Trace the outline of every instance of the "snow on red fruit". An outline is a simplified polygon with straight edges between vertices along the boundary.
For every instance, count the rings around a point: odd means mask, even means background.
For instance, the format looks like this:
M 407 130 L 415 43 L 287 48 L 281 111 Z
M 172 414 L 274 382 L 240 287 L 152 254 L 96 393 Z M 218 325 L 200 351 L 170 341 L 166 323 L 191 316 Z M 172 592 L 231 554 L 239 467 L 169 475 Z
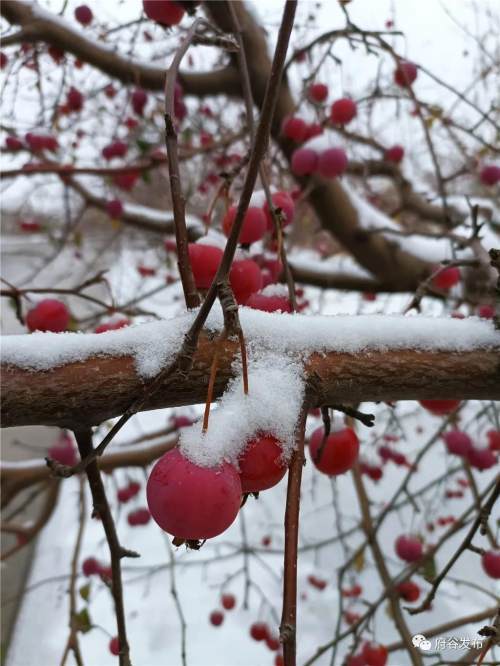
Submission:
M 106 210 L 109 216 L 113 219 L 117 219 L 121 217 L 124 211 L 123 205 L 121 201 L 117 199 L 107 201 L 106 206 Z
M 385 150 L 384 155 L 384 160 L 398 164 L 402 161 L 404 155 L 404 148 L 399 145 L 395 145 Z
M 328 97 L 328 87 L 324 84 L 320 83 L 316 83 L 309 86 L 307 93 L 308 98 L 311 102 L 319 104 L 323 103 Z
M 260 268 L 254 260 L 245 259 L 244 260 L 234 261 L 231 267 L 229 275 L 230 284 L 236 300 L 238 304 L 246 304 L 250 296 L 262 288 L 262 273 Z
M 472 447 L 467 454 L 467 458 L 471 466 L 481 471 L 492 468 L 498 463 L 494 452 L 488 448 L 480 448 Z
M 446 268 L 433 277 L 432 282 L 433 286 L 443 291 L 447 291 L 448 290 L 460 282 L 461 275 L 459 268 L 455 267 Z
M 100 334 L 108 331 L 112 331 L 120 329 L 126 327 L 130 325 L 130 320 L 126 318 L 121 318 L 114 321 L 105 322 L 99 325 L 94 329 L 94 333 Z
M 177 25 L 182 19 L 184 15 L 184 8 L 176 2 L 172 0 L 143 0 L 143 8 L 145 13 L 148 18 L 164 25 L 168 26 Z
M 284 218 L 283 223 L 283 227 L 285 227 L 292 223 L 295 210 L 295 204 L 289 193 L 280 191 L 273 193 L 271 197 L 274 207 L 281 209 Z M 266 200 L 263 209 L 266 219 L 267 229 L 272 231 L 275 227 L 273 218 L 270 211 L 269 205 Z
M 489 577 L 496 579 L 500 579 L 500 550 L 492 550 L 484 553 L 482 557 L 482 565 L 485 572 Z
M 209 620 L 212 625 L 218 627 L 216 626 L 220 626 L 223 622 L 224 618 L 224 614 L 220 611 L 212 611 L 209 616 Z
M 428 411 L 434 415 L 439 416 L 447 415 L 455 410 L 460 404 L 460 400 L 433 399 L 429 400 L 422 400 L 418 402 Z
M 66 103 L 69 109 L 70 110 L 75 112 L 79 111 L 83 108 L 84 98 L 82 94 L 79 90 L 74 87 L 70 87 L 68 92 L 67 99 Z
M 287 297 L 276 295 L 268 295 L 261 293 L 254 293 L 247 299 L 246 306 L 250 308 L 267 312 L 285 312 L 290 313 L 292 310 L 290 302 Z
M 316 171 L 318 163 L 318 155 L 314 150 L 306 148 L 300 148 L 293 152 L 291 160 L 291 168 L 294 174 L 298 176 L 310 175 Z
M 295 142 L 299 143 L 305 140 L 307 129 L 307 124 L 302 118 L 292 116 L 287 118 L 282 122 L 281 131 L 282 135 Z
M 64 432 L 54 445 L 49 448 L 48 452 L 48 456 L 54 460 L 64 465 L 73 466 L 77 464 L 78 460 L 78 455 L 72 439 Z
M 481 170 L 479 176 L 480 180 L 483 185 L 490 186 L 494 186 L 500 182 L 500 167 L 493 165 L 485 165 Z
M 266 640 L 269 634 L 268 627 L 266 623 L 262 622 L 256 622 L 251 625 L 250 630 L 250 636 L 256 641 L 261 641 Z
M 226 610 L 230 610 L 234 608 L 236 604 L 236 599 L 234 595 L 232 594 L 227 593 L 222 595 L 221 599 L 221 603 L 224 609 Z
M 414 602 L 418 600 L 420 596 L 420 588 L 417 584 L 412 581 L 404 581 L 398 585 L 396 589 L 401 597 L 406 601 L 410 602 Z
M 218 247 L 202 244 L 189 243 L 188 247 L 188 251 L 194 278 L 197 289 L 208 289 L 210 286 L 216 274 L 223 255 L 222 250 Z
M 245 493 L 259 492 L 273 487 L 282 479 L 286 472 L 287 465 L 282 456 L 283 451 L 279 440 L 271 435 L 260 435 L 249 442 L 238 460 L 242 490 Z
M 394 72 L 394 79 L 395 83 L 401 87 L 410 87 L 417 78 L 418 71 L 416 66 L 414 63 L 407 61 L 400 61 L 396 68 Z
M 76 19 L 81 25 L 85 26 L 90 25 L 93 19 L 93 14 L 91 9 L 86 5 L 81 5 L 75 8 L 74 14 Z
M 67 329 L 70 319 L 70 314 L 68 309 L 64 303 L 56 299 L 44 299 L 28 312 L 26 316 L 26 325 L 31 332 L 36 331 L 40 331 L 61 332 Z
M 349 98 L 342 98 L 337 100 L 331 105 L 330 116 L 332 122 L 337 125 L 343 125 L 347 124 L 355 118 L 357 114 L 357 107 L 355 102 Z
M 266 217 L 263 210 L 260 208 L 250 206 L 247 210 L 245 214 L 242 227 L 238 239 L 241 244 L 250 244 L 261 239 L 264 235 L 266 231 Z M 223 230 L 226 236 L 229 237 L 236 216 L 237 210 L 237 206 L 231 206 L 224 217 L 222 223 Z
M 423 547 L 421 541 L 417 538 L 410 535 L 400 535 L 395 542 L 395 550 L 397 555 L 405 562 L 412 563 L 420 560 L 423 554 Z
M 353 429 L 348 427 L 338 431 L 331 432 L 328 437 L 321 452 L 319 451 L 323 441 L 324 430 L 321 426 L 312 434 L 309 444 L 309 448 L 312 460 L 317 469 L 326 474 L 331 476 L 345 473 L 353 467 L 359 455 L 359 441 Z
M 134 90 L 131 97 L 131 101 L 132 107 L 134 111 L 137 115 L 142 116 L 143 114 L 144 108 L 147 102 L 147 95 L 144 90 L 139 88 L 139 89 Z
M 500 431 L 491 430 L 487 432 L 487 437 L 489 445 L 489 449 L 492 451 L 500 451 Z
M 163 455 L 156 463 L 149 477 L 146 490 L 148 507 L 153 518 L 162 529 L 175 537 L 191 540 L 206 539 L 214 537 L 223 532 L 232 524 L 238 514 L 241 498 L 241 484 L 237 470 L 230 464 L 224 463 L 218 467 L 210 468 L 198 466 L 182 455 L 179 449 L 175 448 Z
M 457 430 L 452 430 L 444 433 L 442 436 L 449 453 L 459 456 L 467 456 L 467 455 L 473 446 L 473 442 L 467 433 Z
M 118 637 L 114 637 L 110 640 L 109 645 L 109 649 L 112 655 L 118 656 L 120 652 L 119 640 Z
M 320 175 L 326 178 L 333 178 L 338 176 L 345 172 L 348 164 L 348 159 L 346 153 L 342 148 L 331 148 L 322 152 L 319 157 L 318 164 L 318 171 Z
M 96 575 L 100 572 L 101 566 L 97 559 L 93 557 L 88 557 L 83 561 L 82 566 L 82 571 L 85 576 L 88 577 L 92 575 Z
M 367 666 L 385 666 L 386 662 L 387 662 L 388 652 L 386 647 L 382 645 L 372 642 L 365 642 L 363 646 L 361 654 L 364 659 Z

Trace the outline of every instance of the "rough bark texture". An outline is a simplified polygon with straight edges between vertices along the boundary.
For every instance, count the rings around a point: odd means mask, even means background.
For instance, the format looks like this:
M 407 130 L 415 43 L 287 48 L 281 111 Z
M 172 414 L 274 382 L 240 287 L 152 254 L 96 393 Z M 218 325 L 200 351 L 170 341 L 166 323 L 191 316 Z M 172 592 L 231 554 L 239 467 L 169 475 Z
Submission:
M 431 398 L 500 399 L 500 348 L 491 351 L 474 350 L 464 353 L 426 352 L 412 350 L 379 352 L 367 350 L 357 354 L 332 352 L 311 355 L 304 365 L 304 378 L 314 379 L 318 405 Z M 144 383 L 137 374 L 132 357 L 98 357 L 56 368 L 49 372 L 32 372 L 9 366 L 2 366 L 2 423 L 4 427 L 27 425 L 54 425 L 71 428 L 97 424 L 123 413 L 144 388 Z M 186 377 L 176 375 L 167 379 L 162 387 L 144 406 L 145 410 L 200 403 L 205 401 L 215 343 L 202 333 L 192 368 Z M 239 352 L 237 342 L 226 341 L 220 356 L 213 396 L 220 397 L 231 377 L 231 361 Z

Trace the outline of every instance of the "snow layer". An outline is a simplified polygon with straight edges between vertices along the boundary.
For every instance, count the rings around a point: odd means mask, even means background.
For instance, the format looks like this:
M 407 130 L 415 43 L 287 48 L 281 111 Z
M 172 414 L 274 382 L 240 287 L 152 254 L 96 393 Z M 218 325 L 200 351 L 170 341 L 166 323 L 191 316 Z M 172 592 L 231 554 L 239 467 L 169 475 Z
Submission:
M 288 458 L 294 446 L 294 435 L 297 419 L 303 401 L 304 389 L 301 366 L 287 357 L 266 354 L 250 362 L 248 370 L 249 386 L 248 396 L 244 394 L 241 368 L 239 368 L 238 377 L 231 382 L 215 410 L 211 411 L 208 430 L 203 435 L 200 422 L 181 430 L 180 447 L 184 455 L 200 466 L 214 466 L 225 460 L 235 464 L 245 445 L 259 433 L 271 434 L 278 438 L 282 444 L 285 458 Z
M 500 347 L 500 333 L 495 330 L 492 322 L 473 317 L 463 320 L 446 317 L 432 317 L 416 315 L 355 315 L 313 316 L 298 314 L 268 313 L 247 308 L 240 308 L 240 319 L 250 353 L 272 352 L 276 354 L 306 355 L 312 352 L 324 352 L 333 351 L 355 353 L 365 351 L 406 349 L 448 351 L 466 351 L 472 349 Z M 182 338 L 195 316 L 193 312 L 176 318 L 134 326 L 101 334 L 65 333 L 36 333 L 29 335 L 6 336 L 2 338 L 2 363 L 22 368 L 42 371 L 97 356 L 133 356 L 138 374 L 144 378 L 152 377 L 173 359 L 180 346 Z M 222 326 L 222 314 L 219 307 L 214 307 L 207 320 L 207 329 L 220 330 Z

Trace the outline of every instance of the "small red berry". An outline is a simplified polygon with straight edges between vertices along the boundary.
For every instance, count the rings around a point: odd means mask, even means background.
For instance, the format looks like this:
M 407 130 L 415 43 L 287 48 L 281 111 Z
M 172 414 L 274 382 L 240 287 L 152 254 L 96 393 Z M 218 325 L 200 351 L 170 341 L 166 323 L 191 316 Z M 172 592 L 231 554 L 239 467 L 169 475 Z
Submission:
M 488 443 L 489 441 L 489 447 L 491 451 L 500 451 L 500 431 L 491 430 L 487 432 Z
M 106 146 L 102 149 L 101 153 L 104 159 L 109 160 L 116 157 L 125 157 L 128 151 L 128 145 L 121 141 L 115 141 Z
M 125 172 L 115 174 L 113 177 L 113 183 L 118 187 L 126 191 L 130 191 L 132 190 L 140 175 L 138 171 L 134 170 L 124 171 Z
M 279 638 L 268 635 L 265 640 L 267 647 L 272 651 L 278 651 L 280 647 L 280 642 Z
M 100 334 L 108 331 L 112 331 L 120 329 L 126 327 L 130 325 L 130 320 L 126 318 L 122 318 L 117 320 L 103 323 L 99 325 L 94 329 L 94 333 Z
M 88 557 L 83 561 L 82 566 L 82 571 L 85 576 L 88 577 L 92 575 L 97 575 L 100 571 L 101 566 L 97 559 L 93 557 Z
M 29 218 L 29 219 L 20 220 L 19 225 L 22 231 L 25 232 L 31 233 L 35 232 L 40 231 L 41 227 L 40 223 L 33 219 Z
M 500 182 L 500 167 L 493 165 L 485 165 L 481 170 L 479 175 L 481 183 L 487 186 L 491 186 L 495 185 Z
M 395 542 L 395 550 L 397 555 L 406 562 L 411 563 L 420 560 L 423 554 L 423 547 L 420 540 L 410 535 L 400 535 Z
M 493 305 L 489 305 L 485 304 L 478 307 L 477 312 L 478 316 L 485 319 L 492 319 L 495 315 L 495 308 Z
M 324 84 L 320 83 L 316 83 L 308 87 L 307 94 L 309 100 L 314 103 L 321 104 L 327 99 L 328 95 L 328 87 Z
M 345 428 L 339 431 L 330 433 L 324 445 L 318 460 L 319 451 L 323 441 L 324 429 L 321 427 L 314 431 L 310 439 L 309 448 L 313 464 L 322 472 L 330 476 L 344 473 L 351 469 L 357 460 L 359 452 L 359 441 L 356 434 L 352 428 Z
M 291 168 L 294 174 L 298 176 L 310 175 L 316 171 L 318 163 L 318 155 L 314 150 L 307 148 L 299 148 L 293 152 L 291 160 Z
M 261 542 L 262 546 L 266 547 L 270 546 L 271 542 L 271 537 L 267 535 L 266 535 L 262 538 Z
M 355 118 L 357 114 L 357 107 L 355 102 L 349 98 L 341 98 L 333 103 L 331 107 L 330 116 L 333 123 L 339 125 L 343 125 L 347 124 Z
M 90 8 L 86 5 L 82 5 L 75 8 L 74 14 L 76 19 L 81 25 L 86 26 L 92 22 L 93 18 L 93 14 Z
M 220 626 L 223 622 L 224 618 L 224 614 L 220 611 L 211 611 L 209 618 L 210 622 L 213 626 Z
M 302 118 L 292 116 L 285 119 L 281 127 L 281 132 L 283 136 L 294 141 L 298 143 L 304 141 L 307 131 L 307 124 Z
M 259 492 L 273 487 L 282 479 L 286 472 L 287 465 L 282 456 L 283 452 L 280 441 L 271 435 L 261 435 L 248 442 L 238 461 L 240 472 L 240 477 L 243 493 Z
M 224 252 L 218 247 L 202 244 L 189 243 L 188 248 L 189 256 L 195 282 L 197 289 L 208 289 L 210 286 L 216 274 Z
M 417 584 L 412 581 L 404 581 L 397 586 L 397 590 L 399 594 L 404 600 L 409 602 L 413 602 L 417 601 L 420 596 L 420 588 Z
M 384 154 L 384 160 L 398 164 L 402 161 L 404 155 L 404 148 L 399 145 L 394 145 L 386 150 Z
M 327 581 L 324 580 L 317 577 L 313 575 L 309 575 L 307 578 L 308 583 L 312 586 L 321 591 L 325 589 L 327 585 Z
M 407 61 L 400 61 L 397 66 L 394 72 L 394 79 L 395 83 L 401 87 L 410 87 L 417 78 L 418 71 L 416 66 L 414 63 Z
M 70 111 L 75 111 L 75 112 L 79 111 L 83 108 L 84 98 L 82 94 L 79 90 L 74 87 L 70 87 L 67 97 L 67 101 L 66 103 Z
M 8 62 L 8 58 L 6 54 L 4 52 L 0 52 L 0 69 L 4 69 L 6 66 Z
M 267 295 L 260 293 L 254 293 L 247 299 L 246 306 L 250 308 L 267 312 L 285 312 L 289 313 L 292 311 L 290 302 L 287 297 L 275 295 Z
M 14 136 L 8 136 L 5 141 L 5 145 L 8 150 L 14 151 L 18 151 L 24 149 L 24 145 L 22 141 L 18 138 Z
M 367 666 L 385 666 L 386 662 L 387 662 L 388 652 L 386 647 L 372 642 L 366 642 L 363 646 L 361 653 L 365 661 Z
M 250 634 L 252 638 L 256 641 L 261 641 L 266 640 L 269 634 L 268 627 L 266 623 L 260 622 L 256 622 L 251 625 L 250 630 Z
M 460 282 L 461 275 L 459 268 L 455 267 L 446 268 L 433 277 L 432 282 L 433 286 L 443 291 L 447 291 L 448 290 Z
M 109 649 L 111 653 L 112 654 L 116 656 L 120 655 L 120 650 L 119 641 L 118 637 L 114 637 L 110 640 L 109 645 Z
M 109 216 L 113 219 L 118 219 L 123 215 L 124 209 L 122 202 L 117 199 L 107 201 L 106 206 L 106 210 Z
M 177 537 L 190 540 L 211 538 L 225 531 L 234 521 L 239 511 L 241 498 L 241 485 L 237 470 L 230 464 L 224 463 L 218 467 L 210 468 L 198 466 L 182 455 L 179 449 L 174 448 L 163 455 L 154 466 L 147 483 L 147 502 L 152 517 L 163 530 Z
M 265 213 L 261 208 L 253 207 L 249 207 L 246 211 L 238 239 L 241 244 L 250 244 L 261 239 L 265 234 L 267 225 Z M 222 223 L 223 230 L 226 236 L 229 237 L 236 216 L 237 210 L 237 206 L 231 206 L 224 217 Z
M 137 115 L 142 116 L 143 114 L 144 108 L 147 102 L 147 96 L 146 92 L 142 89 L 137 89 L 132 93 L 131 100 L 132 108 Z
M 254 260 L 245 259 L 244 260 L 234 261 L 231 267 L 229 275 L 230 284 L 236 300 L 238 304 L 246 304 L 250 296 L 262 288 L 262 273 L 260 268 Z
M 28 312 L 26 316 L 26 325 L 30 331 L 42 331 L 61 332 L 67 329 L 70 319 L 70 314 L 68 309 L 64 303 L 56 299 L 44 299 Z
M 482 471 L 494 467 L 497 463 L 496 457 L 493 451 L 489 448 L 479 448 L 473 447 L 467 452 L 467 457 L 470 465 L 475 468 Z
M 454 411 L 460 404 L 460 400 L 432 399 L 430 400 L 423 400 L 419 401 L 422 406 L 428 411 L 436 416 L 440 416 L 448 414 Z
M 449 453 L 460 456 L 467 456 L 467 455 L 473 446 L 472 440 L 467 433 L 457 430 L 453 430 L 445 433 L 442 435 Z
M 492 550 L 485 553 L 482 557 L 482 565 L 484 570 L 489 577 L 496 579 L 500 579 L 500 550 Z
M 145 525 L 149 523 L 151 516 L 149 510 L 144 507 L 143 508 L 139 508 L 129 513 L 127 517 L 127 520 L 130 526 Z
M 236 599 L 234 595 L 226 593 L 222 595 L 221 601 L 223 608 L 227 610 L 231 610 L 235 607 L 236 603 Z
M 345 151 L 341 148 L 331 148 L 322 152 L 319 157 L 318 164 L 318 170 L 321 175 L 326 178 L 333 178 L 338 176 L 345 172 L 348 164 L 348 159 Z
M 172 0 L 143 0 L 143 5 L 144 11 L 148 18 L 164 25 L 168 26 L 177 25 L 182 19 L 184 15 L 184 8 L 176 2 Z

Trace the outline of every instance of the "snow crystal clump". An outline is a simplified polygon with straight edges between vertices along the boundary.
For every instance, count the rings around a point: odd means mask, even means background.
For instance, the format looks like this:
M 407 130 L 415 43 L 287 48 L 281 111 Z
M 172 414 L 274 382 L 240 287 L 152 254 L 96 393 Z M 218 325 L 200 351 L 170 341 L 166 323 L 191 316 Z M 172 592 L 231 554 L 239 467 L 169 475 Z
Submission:
M 289 292 L 287 286 L 283 284 L 279 284 L 270 284 L 260 291 L 261 294 L 267 296 L 271 296 L 288 297 Z
M 203 434 L 201 421 L 188 428 L 182 429 L 180 437 L 180 448 L 183 454 L 197 465 L 208 467 L 218 466 L 224 459 L 236 465 L 239 456 L 249 441 L 260 433 L 273 434 L 283 445 L 284 457 L 288 460 L 294 447 L 294 438 L 297 419 L 303 402 L 305 385 L 301 365 L 286 357 L 264 354 L 250 360 L 248 369 L 249 395 L 244 394 L 241 367 L 237 367 L 237 377 L 231 381 L 226 391 L 218 403 L 217 408 L 211 411 L 208 430 Z

